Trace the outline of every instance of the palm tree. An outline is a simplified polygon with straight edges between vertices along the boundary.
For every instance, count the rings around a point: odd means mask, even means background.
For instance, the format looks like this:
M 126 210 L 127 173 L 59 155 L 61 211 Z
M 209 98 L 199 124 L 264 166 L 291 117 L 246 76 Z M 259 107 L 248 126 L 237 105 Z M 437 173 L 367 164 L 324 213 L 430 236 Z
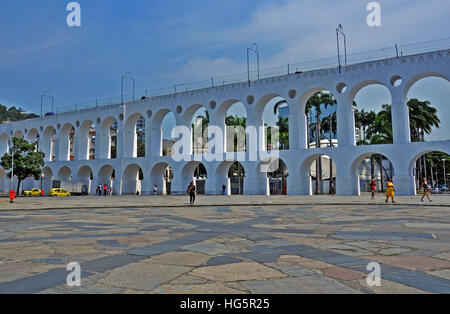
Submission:
M 412 142 L 425 142 L 425 134 L 431 134 L 433 127 L 439 128 L 441 122 L 437 114 L 437 109 L 430 106 L 432 104 L 428 101 L 420 101 L 417 99 L 410 99 L 408 103 L 410 117 L 411 139 Z M 423 176 L 427 177 L 427 159 L 425 154 L 418 161 L 418 173 L 417 177 L 419 186 Z M 423 163 L 423 169 L 421 168 Z
M 279 117 L 279 119 L 276 125 L 278 127 L 279 131 L 279 142 L 281 147 L 279 148 L 282 150 L 289 149 L 289 131 L 288 118 Z
M 420 101 L 417 99 L 412 99 L 408 101 L 410 117 L 411 133 L 413 142 L 425 141 L 425 134 L 431 134 L 433 127 L 439 128 L 441 122 L 438 116 L 436 108 L 429 106 L 432 104 L 428 101 Z
M 311 97 L 308 101 L 306 105 L 305 113 L 307 114 L 311 113 L 314 108 L 316 116 L 316 130 L 315 134 L 316 140 L 316 148 L 320 148 L 321 138 L 321 123 L 322 105 L 326 110 L 329 106 L 333 106 L 337 104 L 337 101 L 331 93 L 323 92 L 318 92 Z M 318 157 L 316 164 L 316 194 L 321 194 L 320 189 L 319 180 L 322 181 L 322 172 L 321 157 Z
M 247 118 L 245 117 L 233 116 L 226 116 L 225 120 L 225 124 L 226 126 L 235 127 L 241 127 L 245 129 L 247 124 Z M 237 133 L 234 137 L 233 142 L 234 140 L 234 151 L 237 152 L 241 151 L 245 151 L 246 141 L 245 134 Z M 237 147 L 238 143 L 244 143 L 244 147 Z M 239 134 L 245 138 L 240 138 L 240 142 L 238 139 Z

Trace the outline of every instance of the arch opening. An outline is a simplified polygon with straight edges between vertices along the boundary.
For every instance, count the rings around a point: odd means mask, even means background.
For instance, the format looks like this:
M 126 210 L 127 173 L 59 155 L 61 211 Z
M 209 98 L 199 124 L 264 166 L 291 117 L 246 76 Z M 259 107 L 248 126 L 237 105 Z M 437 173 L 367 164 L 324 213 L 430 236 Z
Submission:
M 104 187 L 105 184 L 112 189 L 114 195 L 115 194 L 120 194 L 120 190 L 118 189 L 121 187 L 116 186 L 115 181 L 116 176 L 115 175 L 115 170 L 113 166 L 109 165 L 105 165 L 100 168 L 97 177 L 96 189 L 98 187 L 100 191 L 95 191 L 98 193 L 102 191 Z M 92 188 L 91 190 L 91 194 L 94 192 Z
M 199 155 L 208 154 L 208 127 L 210 123 L 210 117 L 209 112 L 206 108 L 202 106 L 194 113 L 191 123 L 192 141 L 192 155 Z
M 45 161 L 47 162 L 51 162 L 55 161 L 56 157 L 55 146 L 56 148 L 56 129 L 52 126 L 48 126 L 45 130 L 42 137 L 41 142 L 41 149 L 45 154 Z
M 192 161 L 185 165 L 182 171 L 182 180 L 183 186 L 187 187 L 191 183 L 189 182 L 193 182 L 196 186 L 196 190 L 197 194 L 206 194 L 206 182 L 208 178 L 208 174 L 206 168 L 203 163 L 199 162 Z
M 151 174 L 151 184 L 152 194 L 169 195 L 172 193 L 172 189 L 173 171 L 169 164 L 165 163 L 159 163 L 153 167 Z
M 429 152 L 424 152 L 414 158 L 410 166 L 410 170 L 414 177 L 416 193 L 423 194 L 424 192 L 424 179 L 426 179 L 426 183 L 434 194 L 446 194 L 449 192 L 450 174 L 450 155 L 441 151 L 427 151 Z
M 130 164 L 125 170 L 123 174 L 122 181 L 122 195 L 141 195 L 142 191 L 142 182 L 144 179 L 144 175 L 142 170 L 140 166 L 136 164 Z
M 282 159 L 278 158 L 269 158 L 261 161 L 259 168 L 259 172 L 266 173 L 267 184 L 266 185 L 266 195 L 272 195 L 270 196 L 281 195 L 288 195 L 288 184 L 289 170 L 286 164 Z
M 168 110 L 162 110 L 155 116 L 153 125 L 154 127 L 153 131 L 155 135 L 152 135 L 152 148 L 155 152 L 155 156 L 171 156 L 173 152 L 172 149 L 175 141 L 172 137 L 172 131 L 176 126 L 176 121 L 175 114 Z M 153 144 L 154 142 L 158 144 Z
M 224 116 L 224 121 L 226 129 L 225 148 L 225 152 L 246 152 L 247 148 L 246 130 L 247 124 L 247 111 L 244 105 L 240 102 L 237 102 L 229 106 Z
M 375 152 L 373 153 L 365 154 L 355 159 L 352 166 L 351 175 L 357 178 L 356 194 L 371 192 L 371 185 L 373 181 L 375 184 L 375 193 L 384 193 L 386 190 L 386 184 L 390 178 L 395 179 L 395 170 L 392 162 L 387 156 Z
M 408 89 L 407 98 L 407 102 L 409 109 L 410 124 L 411 142 L 440 141 L 450 140 L 450 124 L 445 117 L 450 116 L 450 108 L 447 104 L 450 94 L 450 83 L 447 79 L 429 74 L 431 75 L 414 80 L 414 83 Z
M 307 148 L 311 149 L 333 147 L 338 147 L 337 118 L 337 103 L 336 99 L 332 93 L 326 89 L 322 89 L 308 98 L 305 105 L 305 113 L 307 120 Z
M 276 151 L 289 150 L 289 122 L 290 108 L 286 99 L 278 95 L 274 95 L 265 103 L 262 115 L 262 122 L 264 126 L 265 132 L 263 149 L 267 151 L 275 150 Z
M 146 147 L 145 143 L 146 131 L 146 122 L 144 117 L 140 113 L 135 113 L 130 116 L 127 120 L 125 124 L 124 135 L 124 158 L 144 158 L 146 155 Z
M 392 109 L 391 111 L 392 98 L 389 89 L 384 85 L 374 82 L 368 83 L 356 92 L 353 98 L 353 102 L 355 114 L 355 135 L 357 146 L 369 145 L 388 144 L 393 144 Z

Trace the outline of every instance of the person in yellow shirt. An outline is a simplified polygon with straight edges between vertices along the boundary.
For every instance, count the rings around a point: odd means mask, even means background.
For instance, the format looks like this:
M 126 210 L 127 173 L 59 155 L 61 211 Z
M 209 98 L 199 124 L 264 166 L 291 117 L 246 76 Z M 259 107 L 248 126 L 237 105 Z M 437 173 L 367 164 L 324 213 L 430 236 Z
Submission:
M 386 199 L 386 203 L 388 203 L 390 197 L 391 199 L 392 197 L 392 203 L 395 203 L 394 199 L 395 193 L 394 184 L 392 178 L 389 178 L 388 182 L 387 183 Z

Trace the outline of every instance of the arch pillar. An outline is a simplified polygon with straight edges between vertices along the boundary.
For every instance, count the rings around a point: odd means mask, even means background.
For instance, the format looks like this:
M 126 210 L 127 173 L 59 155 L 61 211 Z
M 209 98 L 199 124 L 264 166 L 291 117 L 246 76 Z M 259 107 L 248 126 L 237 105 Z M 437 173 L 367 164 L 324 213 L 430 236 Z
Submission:
M 409 109 L 406 101 L 406 97 L 402 95 L 401 89 L 390 88 L 391 93 L 392 97 L 392 104 L 391 108 L 392 116 L 393 140 L 394 144 L 404 144 L 411 143 L 410 124 L 409 113 Z
M 117 141 L 116 146 L 117 144 L 116 151 L 116 155 L 117 159 L 123 158 L 124 156 L 124 136 L 125 138 L 124 129 L 124 122 L 122 121 L 118 121 L 117 126 L 118 124 L 117 131 Z
M 290 195 L 301 195 L 301 183 L 298 177 L 290 175 L 290 176 L 287 177 L 287 194 Z
M 75 144 L 74 142 L 75 152 L 76 153 L 74 157 L 75 160 L 89 160 L 89 134 L 85 134 L 80 128 L 76 133 L 74 138 Z
M 256 170 L 253 174 L 249 173 L 248 175 L 246 174 L 244 182 L 244 191 L 245 195 L 270 195 L 269 178 L 267 177 L 267 173 Z
M 287 99 L 287 103 L 289 107 L 289 115 L 288 119 L 289 129 L 289 150 L 295 150 L 303 148 L 306 148 L 306 116 L 300 114 L 298 106 L 295 105 L 295 102 L 288 100 Z M 304 139 L 304 145 L 302 144 Z
M 141 182 L 141 187 L 140 191 L 141 195 L 150 195 L 152 192 L 152 181 L 150 177 L 151 176 L 144 176 L 144 178 Z
M 415 180 L 415 177 L 411 175 L 405 174 L 401 175 L 400 173 L 399 175 L 395 175 L 393 179 L 395 188 L 395 195 L 398 196 L 413 196 L 417 195 Z
M 341 95 L 335 95 L 337 103 L 337 124 L 339 147 L 356 146 L 355 133 L 355 117 L 353 105 L 353 100 L 349 100 L 345 97 Z
M 150 124 L 146 129 L 146 156 L 157 157 L 161 157 L 163 154 L 163 134 L 161 129 L 151 128 Z

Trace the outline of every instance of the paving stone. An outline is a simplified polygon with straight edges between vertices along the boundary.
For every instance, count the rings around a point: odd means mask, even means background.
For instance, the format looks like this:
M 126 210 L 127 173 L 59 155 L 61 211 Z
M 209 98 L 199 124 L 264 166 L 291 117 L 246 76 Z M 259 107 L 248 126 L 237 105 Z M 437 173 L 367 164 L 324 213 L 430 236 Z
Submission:
M 185 250 L 200 252 L 206 254 L 214 256 L 216 255 L 220 255 L 237 252 L 241 251 L 241 249 L 229 246 L 227 246 L 223 244 L 215 242 L 204 242 L 202 243 L 198 243 L 185 246 L 182 248 Z
M 401 284 L 382 278 L 380 287 L 375 286 L 371 287 L 367 285 L 367 278 L 363 278 L 358 280 L 359 285 L 365 289 L 377 294 L 387 294 L 391 295 L 402 294 L 425 294 L 426 292 L 422 290 L 411 287 Z
M 440 253 L 433 256 L 435 258 L 446 260 L 450 261 L 450 252 L 443 252 L 445 253 Z
M 382 275 L 382 279 L 383 278 L 419 289 L 426 291 L 437 293 L 446 294 L 450 294 L 450 281 L 445 279 L 414 271 L 404 271 L 402 272 L 398 272 L 390 273 Z
M 209 259 L 206 265 L 209 266 L 217 266 L 235 263 L 239 263 L 242 262 L 242 259 L 230 256 L 217 256 Z
M 177 295 L 183 294 L 181 295 L 192 294 L 198 295 L 211 294 L 225 294 L 230 295 L 241 294 L 245 293 L 237 289 L 233 289 L 221 283 L 207 283 L 209 284 L 189 285 L 175 285 L 171 284 L 163 285 L 152 291 L 152 294 L 173 294 Z
M 0 264 L 0 283 L 7 282 L 19 279 L 25 277 L 27 277 L 30 272 L 32 269 L 33 265 L 28 263 L 16 263 L 14 264 Z
M 256 263 L 248 262 L 243 262 L 241 263 L 237 263 L 218 266 L 213 266 L 198 268 L 194 269 L 191 274 L 197 277 L 205 278 L 213 281 L 228 282 L 237 281 L 270 279 L 273 278 L 281 278 L 287 276 L 282 273 L 278 271 L 273 269 Z
M 127 254 L 148 257 L 156 255 L 160 255 L 160 254 L 169 252 L 170 251 L 179 249 L 182 245 L 173 244 L 169 244 L 159 243 L 161 244 L 149 245 L 151 246 L 138 247 L 131 249 L 127 251 Z
M 423 256 L 385 256 L 387 257 L 379 256 L 375 256 L 366 258 L 382 263 L 407 269 L 412 270 L 417 270 L 426 271 L 446 268 L 450 268 L 450 261 L 447 261 L 439 259 Z
M 367 278 L 367 274 L 365 274 L 360 272 L 345 268 L 341 267 L 332 267 L 334 268 L 324 269 L 323 272 L 325 275 L 336 279 L 348 281 L 361 278 Z
M 369 261 L 364 259 L 348 256 L 342 255 L 339 255 L 335 256 L 330 256 L 332 257 L 324 256 L 318 257 L 319 260 L 326 263 L 340 266 L 345 267 L 360 265 L 367 265 L 371 262 Z
M 140 256 L 132 255 L 113 255 L 109 256 L 95 260 L 85 262 L 80 265 L 82 270 L 92 271 L 97 272 L 103 272 L 126 265 L 132 263 L 143 260 L 144 258 Z
M 241 284 L 253 294 L 355 294 L 360 293 L 356 290 L 349 287 L 333 279 L 319 275 L 313 276 L 302 276 L 293 278 L 289 278 L 277 280 L 251 281 L 243 282 Z
M 165 283 L 177 277 L 182 274 L 189 272 L 192 268 L 190 267 L 144 263 L 133 263 L 112 270 L 106 278 L 100 280 L 99 282 L 105 285 L 109 286 L 132 289 L 148 291 L 151 291 L 160 285 Z
M 29 294 L 36 293 L 65 284 L 68 273 L 66 269 L 55 269 L 44 273 L 0 284 L 0 294 Z M 83 278 L 87 278 L 93 274 L 88 272 L 81 269 L 81 281 Z
M 205 264 L 210 258 L 210 256 L 205 254 L 194 252 L 170 252 L 144 260 L 142 262 L 161 264 L 168 265 L 191 266 L 199 266 Z
M 249 252 L 242 252 L 244 253 L 238 253 L 233 255 L 236 257 L 240 257 L 248 259 L 255 262 L 262 263 L 273 263 L 277 261 L 282 254 L 281 252 L 279 253 L 269 253 Z
M 447 269 L 443 270 L 431 271 L 427 272 L 427 273 L 433 276 L 442 278 L 450 281 L 450 269 Z
M 276 264 L 270 263 L 272 264 L 266 264 L 266 265 L 276 269 L 289 276 L 297 277 L 300 276 L 314 275 L 317 273 L 305 267 L 298 265 L 284 265 Z

